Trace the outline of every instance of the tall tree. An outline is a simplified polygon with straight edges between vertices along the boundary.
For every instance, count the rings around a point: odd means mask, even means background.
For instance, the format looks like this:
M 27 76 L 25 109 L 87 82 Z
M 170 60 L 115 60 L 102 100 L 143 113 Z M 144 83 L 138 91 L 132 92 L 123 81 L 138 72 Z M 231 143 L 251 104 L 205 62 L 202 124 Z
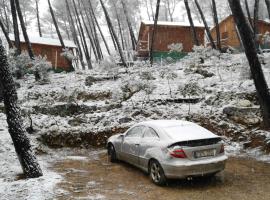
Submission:
M 157 25 L 159 16 L 160 4 L 160 0 L 157 0 L 156 7 L 156 11 L 154 20 L 154 24 L 152 32 L 150 48 L 150 62 L 151 66 L 153 65 L 153 61 L 154 59 L 153 54 L 155 42 L 156 33 L 157 29 Z
M 79 41 L 78 36 L 75 25 L 73 17 L 71 13 L 71 12 L 68 1 L 66 0 L 65 0 L 66 6 L 67 11 L 71 26 L 72 35 L 75 42 L 78 48 L 78 54 L 82 68 L 83 69 L 85 69 L 85 66 L 83 58 L 83 54 L 81 46 Z
M 0 82 L 3 88 L 3 94 L 5 109 L 7 117 L 8 128 L 20 163 L 24 173 L 28 178 L 36 178 L 42 176 L 42 171 L 35 156 L 31 147 L 29 139 L 27 137 L 25 129 L 23 127 L 23 123 L 20 110 L 18 106 L 18 99 L 14 81 L 10 72 L 7 57 L 3 46 L 1 40 L 0 42 Z
M 61 45 L 63 49 L 66 49 L 66 47 L 64 43 L 64 41 L 61 34 L 56 20 L 53 9 L 51 5 L 51 4 L 50 0 L 48 0 L 48 3 L 51 16 L 53 20 L 54 25 L 59 39 Z M 69 65 L 70 71 L 74 71 L 74 68 L 72 64 L 72 63 L 73 62 L 68 59 L 65 60 L 67 61 Z
M 216 37 L 217 47 L 220 51 L 221 49 L 221 43 L 220 30 L 218 17 L 217 12 L 216 1 L 214 0 L 212 0 L 212 6 L 214 21 L 216 33 Z
M 81 20 L 79 14 L 76 4 L 74 0 L 72 0 L 73 6 L 75 13 L 75 14 L 78 24 L 77 24 L 81 34 L 81 38 L 85 47 L 85 55 L 88 66 L 88 69 L 92 69 L 93 67 L 92 68 L 91 58 L 88 48 L 86 39 L 84 31 Z
M 254 36 L 254 40 L 256 44 L 257 47 L 258 45 L 257 37 L 258 33 L 259 29 L 258 31 L 258 26 L 259 10 L 259 0 L 255 0 L 254 5 L 254 13 L 253 24 L 254 34 L 253 32 Z
M 104 35 L 98 22 L 94 12 L 93 6 L 91 2 L 91 0 L 87 1 L 89 2 L 90 14 L 94 20 L 95 24 L 97 27 L 101 36 L 105 46 L 109 56 L 110 54 L 111 56 L 111 53 L 108 45 Z
M 34 59 L 34 53 L 30 42 L 26 28 L 23 17 L 20 6 L 20 4 L 19 0 L 13 0 L 15 1 L 16 9 L 20 23 L 23 34 L 25 41 L 25 42 L 27 46 L 28 53 L 31 59 Z
M 39 36 L 42 37 L 42 33 L 40 21 L 39 6 L 39 0 L 35 0 L 36 6 L 36 8 L 37 22 L 39 34 Z
M 189 21 L 191 28 L 191 32 L 194 44 L 198 46 L 199 46 L 199 41 L 197 35 L 196 30 L 194 26 L 193 20 L 191 14 L 190 8 L 189 5 L 188 0 L 184 0 L 185 6 L 188 16 Z
M 265 0 L 266 5 L 268 13 L 269 18 L 270 20 L 270 0 Z
M 128 67 L 122 50 L 120 43 L 113 26 L 109 15 L 107 10 L 105 6 L 103 1 L 101 0 L 100 1 L 107 23 L 108 27 L 112 34 L 112 41 L 113 39 L 116 43 L 117 47 L 122 63 L 125 67 Z
M 123 7 L 124 12 L 128 26 L 130 34 L 131 41 L 133 49 L 134 50 L 136 50 L 137 43 L 137 39 L 136 41 L 135 35 L 133 30 L 132 25 L 129 18 L 127 7 L 124 1 L 122 0 L 121 1 L 121 3 Z
M 208 25 L 202 10 L 197 0 L 195 0 L 195 4 L 196 4 L 198 10 L 204 24 L 208 38 L 212 47 L 212 48 L 216 49 L 216 46 L 213 38 L 211 34 L 211 32 Z
M 18 24 L 17 15 L 16 7 L 15 2 L 14 0 L 10 0 L 11 11 L 12 15 L 13 25 L 14 35 L 15 43 L 16 51 L 16 55 L 22 54 L 21 53 L 21 49 L 20 36 Z
M 229 2 L 232 12 L 234 16 L 234 19 L 239 30 L 244 47 L 245 51 L 250 67 L 251 72 L 255 85 L 259 101 L 261 108 L 262 115 L 265 128 L 270 128 L 270 94 L 268 86 L 263 72 L 262 67 L 257 54 L 256 47 L 254 40 L 253 33 L 250 27 L 247 23 L 245 16 L 241 7 L 240 0 L 229 0 Z
M 248 0 L 245 0 L 245 6 L 248 17 L 249 22 L 252 29 L 253 29 L 253 24 L 251 16 L 249 7 Z
M 1 19 L 0 20 L 0 26 L 2 30 L 2 32 L 3 32 L 6 39 L 9 45 L 9 48 L 12 48 L 13 46 L 13 45 L 9 37 L 9 35 L 6 29 L 4 24 L 3 23 Z

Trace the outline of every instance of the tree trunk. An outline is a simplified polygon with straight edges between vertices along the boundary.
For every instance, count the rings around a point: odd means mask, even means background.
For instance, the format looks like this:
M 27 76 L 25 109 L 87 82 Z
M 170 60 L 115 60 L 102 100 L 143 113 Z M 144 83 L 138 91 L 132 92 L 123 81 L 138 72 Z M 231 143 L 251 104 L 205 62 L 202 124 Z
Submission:
M 68 1 L 66 0 L 65 0 L 67 12 L 69 16 L 70 23 L 71 25 L 72 35 L 78 48 L 78 52 L 81 65 L 82 65 L 82 69 L 85 70 L 85 66 L 84 62 L 83 57 L 81 46 L 78 38 L 76 29 L 75 25 L 71 12 Z
M 157 0 L 156 9 L 155 17 L 154 21 L 154 25 L 153 28 L 151 41 L 150 48 L 150 63 L 152 67 L 153 64 L 153 59 L 154 61 L 153 54 L 155 41 L 157 26 L 159 15 L 160 4 L 160 0 Z
M 126 49 L 124 39 L 122 28 L 119 15 L 117 9 L 115 5 L 115 0 L 113 0 L 113 4 L 112 2 L 114 10 L 114 11 L 116 15 L 117 25 L 118 23 L 119 34 L 121 39 L 122 47 L 123 50 Z
M 39 33 L 39 36 L 42 37 L 42 32 L 40 22 L 39 7 L 38 3 L 40 3 L 38 1 L 40 0 L 35 0 L 36 5 L 36 9 L 37 21 Z
M 85 56 L 87 61 L 88 67 L 88 69 L 92 69 L 91 56 L 90 57 L 89 51 L 87 45 L 86 39 L 83 28 L 79 15 L 77 8 L 77 7 L 74 0 L 72 0 L 75 13 L 75 14 L 77 18 L 78 25 L 82 36 L 82 39 L 86 49 L 85 50 Z
M 10 49 L 11 47 L 12 49 L 13 45 L 9 37 L 9 35 L 1 19 L 0 20 L 0 26 L 8 43 Z
M 263 118 L 264 125 L 266 128 L 270 128 L 270 96 L 269 89 L 267 85 L 257 53 L 255 43 L 253 39 L 253 35 L 252 31 L 250 27 L 247 23 L 243 11 L 241 7 L 240 0 L 229 0 L 230 5 L 232 12 L 234 16 L 234 19 L 239 30 L 244 47 L 245 51 L 245 53 L 249 62 L 251 72 L 255 85 L 260 105 Z
M 184 0 L 185 6 L 187 13 L 189 21 L 191 28 L 191 32 L 194 44 L 194 45 L 199 46 L 199 42 L 196 32 L 193 21 L 191 14 L 190 8 L 189 7 L 188 0 Z
M 269 17 L 270 20 L 270 0 L 265 0 L 266 5 Z
M 7 117 L 8 128 L 20 163 L 24 173 L 28 178 L 36 178 L 42 176 L 42 171 L 35 156 L 31 147 L 29 139 L 27 138 L 25 129 L 23 127 L 23 123 L 20 110 L 18 106 L 18 99 L 14 81 L 10 72 L 7 59 L 4 48 L 0 42 L 0 81 L 3 88 L 3 94 L 5 109 Z
M 93 51 L 95 56 L 96 61 L 99 62 L 97 61 L 101 60 L 101 56 L 100 56 L 94 41 L 92 33 L 93 33 L 93 31 L 88 29 L 89 28 L 91 29 L 90 25 L 88 28 L 86 23 L 84 17 L 82 13 L 82 8 L 80 7 L 76 10 L 78 10 L 79 14 L 81 17 L 83 25 L 86 31 L 86 33 L 88 37 Z
M 10 0 L 11 11 L 12 15 L 13 23 L 14 35 L 15 43 L 16 51 L 16 55 L 20 55 L 21 54 L 21 50 L 20 35 L 18 25 L 17 15 L 15 2 L 14 0 Z
M 20 21 L 21 27 L 25 41 L 25 43 L 26 43 L 29 56 L 33 61 L 34 59 L 34 55 L 32 47 L 28 36 L 26 28 L 23 17 L 22 12 L 20 6 L 19 0 L 14 0 L 15 2 L 16 8 L 18 15 L 18 17 Z
M 206 20 L 202 10 L 197 0 L 195 0 L 195 3 L 199 12 L 205 27 L 207 35 L 213 49 L 216 49 L 216 47 L 215 43 L 211 34 L 211 32 L 209 28 Z
M 50 13 L 52 17 L 55 28 L 60 42 L 63 49 L 66 49 L 66 46 L 65 45 L 61 34 L 56 20 L 53 9 L 52 8 L 50 0 L 48 0 L 48 2 Z M 70 71 L 74 71 L 74 68 L 72 64 L 72 61 L 71 61 L 67 59 L 65 60 L 68 62 L 70 69 Z
M 125 67 L 128 67 L 126 62 L 124 56 L 119 40 L 114 29 L 110 18 L 106 8 L 102 0 L 100 0 L 101 5 L 104 13 L 105 15 L 106 20 L 109 28 L 111 32 L 113 37 L 112 39 L 114 39 L 116 43 L 118 50 L 122 63 Z
M 124 12 L 128 26 L 130 34 L 132 45 L 134 51 L 136 50 L 137 42 L 136 38 L 135 37 L 134 31 L 133 30 L 132 25 L 129 18 L 127 9 L 126 5 L 123 0 L 121 0 L 121 2 Z
M 250 12 L 249 5 L 247 0 L 245 0 L 245 6 L 248 17 L 249 22 L 252 29 L 253 29 L 253 24 Z
M 85 15 L 87 18 L 89 26 L 91 29 L 90 31 L 92 32 L 92 36 L 94 41 L 93 41 L 96 47 L 97 52 L 99 56 L 99 59 L 102 60 L 103 58 L 103 54 L 102 49 L 101 49 L 99 40 L 97 32 L 95 23 L 90 11 L 88 10 L 87 12 L 86 7 L 87 7 L 84 3 L 83 1 L 83 8 L 80 8 L 84 10 L 85 14 Z
M 110 55 L 111 55 L 109 48 L 109 47 L 102 31 L 100 27 L 94 12 L 92 5 L 91 0 L 89 0 L 90 12 L 91 16 L 92 16 L 97 27 L 101 36 L 105 46 L 109 56 Z
M 221 44 L 220 31 L 219 22 L 217 12 L 216 4 L 215 0 L 212 0 L 212 4 L 213 14 L 215 26 L 216 32 L 216 37 L 217 47 L 221 52 Z
M 258 44 L 259 45 L 257 37 L 258 33 L 258 16 L 259 12 L 258 14 L 259 10 L 259 0 L 255 0 L 254 7 L 254 12 L 253 25 L 254 33 L 253 31 L 254 36 L 254 40 L 257 48 L 258 48 Z

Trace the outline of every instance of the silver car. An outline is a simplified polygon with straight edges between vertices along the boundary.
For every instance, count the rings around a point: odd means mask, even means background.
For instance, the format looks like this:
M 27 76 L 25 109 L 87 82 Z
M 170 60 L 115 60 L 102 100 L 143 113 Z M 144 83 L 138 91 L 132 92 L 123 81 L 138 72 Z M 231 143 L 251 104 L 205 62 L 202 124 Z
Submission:
M 112 163 L 120 159 L 138 167 L 149 174 L 153 182 L 158 185 L 163 185 L 166 183 L 166 179 L 184 178 L 196 176 L 210 176 L 224 170 L 227 157 L 224 152 L 224 146 L 220 137 L 205 129 L 200 126 L 190 122 L 174 120 L 158 120 L 154 121 L 149 121 L 136 124 L 123 134 L 114 135 L 108 139 L 107 145 L 109 158 Z

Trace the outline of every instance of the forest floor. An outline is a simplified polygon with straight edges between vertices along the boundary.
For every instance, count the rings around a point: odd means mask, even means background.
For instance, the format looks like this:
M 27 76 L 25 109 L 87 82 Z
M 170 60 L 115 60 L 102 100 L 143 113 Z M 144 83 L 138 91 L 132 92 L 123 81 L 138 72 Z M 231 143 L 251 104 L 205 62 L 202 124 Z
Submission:
M 214 177 L 210 178 L 198 178 L 190 180 L 170 180 L 167 186 L 161 187 L 154 185 L 146 174 L 128 164 L 122 162 L 114 163 L 109 163 L 105 150 L 98 150 L 85 152 L 81 151 L 74 151 L 64 158 L 58 161 L 52 165 L 52 169 L 63 176 L 62 181 L 57 184 L 58 193 L 55 198 L 60 200 L 73 199 L 91 199 L 100 200 L 104 199 L 115 200 L 131 200 L 135 199 L 146 200 L 163 200 L 167 199 L 172 200 L 200 200 L 204 199 L 211 200 L 233 200 L 237 199 L 246 200 L 268 200 L 270 195 L 270 164 L 257 161 L 252 158 L 230 157 L 227 163 L 225 171 L 218 174 Z
M 71 73 L 50 74 L 50 83 L 37 83 L 32 75 L 27 75 L 21 80 L 17 80 L 19 101 L 26 128 L 30 123 L 29 114 L 32 119 L 35 132 L 29 135 L 44 173 L 43 177 L 36 179 L 23 180 L 20 175 L 21 171 L 12 142 L 9 135 L 2 102 L 0 107 L 0 199 L 38 199 L 78 199 L 119 199 L 117 195 L 123 199 L 134 199 L 137 194 L 139 199 L 178 199 L 182 197 L 186 199 L 210 199 L 216 195 L 217 199 L 265 199 L 269 194 L 269 189 L 270 137 L 270 132 L 262 130 L 260 111 L 253 81 L 250 79 L 246 57 L 242 54 L 233 55 L 229 54 L 216 55 L 216 52 L 203 52 L 190 54 L 187 58 L 175 63 L 162 63 L 150 67 L 144 62 L 137 62 L 127 70 L 105 62 L 91 71 L 78 71 Z M 121 133 L 136 123 L 152 119 L 167 119 L 190 120 L 201 125 L 222 137 L 226 145 L 226 154 L 230 157 L 226 170 L 215 179 L 210 181 L 171 181 L 168 187 L 160 188 L 153 185 L 148 177 L 138 170 L 124 163 L 112 164 L 107 162 L 104 148 L 107 138 L 114 134 Z M 267 82 L 270 86 L 270 54 L 266 54 L 264 69 Z M 205 63 L 198 63 L 203 53 Z

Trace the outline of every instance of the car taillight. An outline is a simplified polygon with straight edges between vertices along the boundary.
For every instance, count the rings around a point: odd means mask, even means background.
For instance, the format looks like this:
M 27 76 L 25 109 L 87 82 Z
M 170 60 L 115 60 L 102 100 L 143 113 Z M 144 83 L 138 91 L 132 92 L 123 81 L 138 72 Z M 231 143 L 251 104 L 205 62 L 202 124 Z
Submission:
M 170 151 L 170 155 L 176 158 L 186 158 L 187 157 L 183 149 L 181 148 L 177 149 L 174 149 Z
M 224 144 L 221 144 L 220 154 L 224 153 Z

